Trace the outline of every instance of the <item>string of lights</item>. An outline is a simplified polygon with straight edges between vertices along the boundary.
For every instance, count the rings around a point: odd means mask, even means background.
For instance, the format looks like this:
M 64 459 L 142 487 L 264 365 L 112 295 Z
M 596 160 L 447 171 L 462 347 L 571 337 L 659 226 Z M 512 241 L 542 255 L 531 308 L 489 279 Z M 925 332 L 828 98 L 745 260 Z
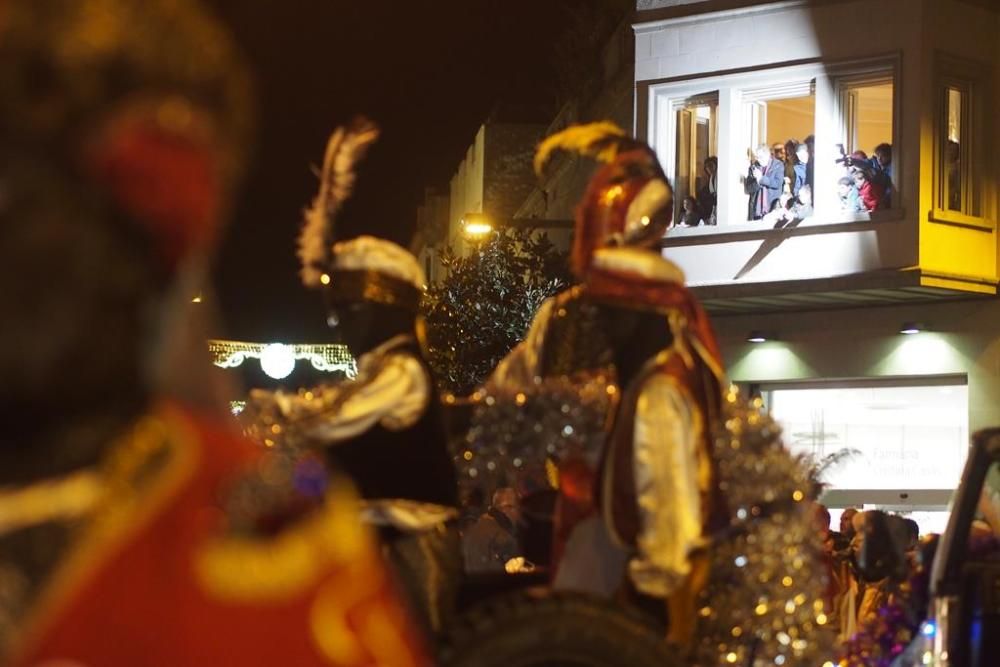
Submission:
M 273 379 L 283 379 L 292 373 L 298 360 L 307 360 L 314 369 L 323 372 L 341 372 L 352 378 L 356 375 L 356 364 L 346 346 L 337 344 L 310 344 L 260 343 L 212 339 L 208 341 L 208 348 L 215 365 L 221 368 L 235 368 L 240 366 L 249 358 L 258 359 L 263 372 Z

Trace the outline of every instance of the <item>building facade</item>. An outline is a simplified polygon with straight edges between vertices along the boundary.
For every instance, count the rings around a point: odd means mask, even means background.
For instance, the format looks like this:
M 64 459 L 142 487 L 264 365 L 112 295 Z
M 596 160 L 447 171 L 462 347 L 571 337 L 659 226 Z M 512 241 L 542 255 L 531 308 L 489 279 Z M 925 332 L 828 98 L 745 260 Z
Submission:
M 998 136 L 994 127 L 1000 81 L 1000 4 L 976 0 L 848 0 L 757 2 L 734 0 L 638 0 L 635 21 L 635 130 L 654 146 L 676 189 L 679 217 L 684 199 L 713 202 L 714 213 L 668 232 L 663 253 L 679 264 L 713 315 L 732 378 L 759 391 L 782 423 L 793 446 L 818 458 L 847 450 L 851 455 L 828 473 L 830 507 L 869 505 L 912 511 L 927 530 L 937 528 L 962 468 L 969 432 L 1000 423 L 1000 305 L 997 301 Z M 760 217 L 754 185 L 767 168 L 754 173 L 753 156 L 786 145 L 787 167 L 772 201 L 783 211 L 786 193 L 796 214 Z M 811 206 L 794 206 L 800 185 L 790 156 L 798 143 L 810 143 L 800 174 L 811 190 Z M 718 160 L 714 180 L 704 164 L 710 156 Z M 888 164 L 872 158 L 877 149 L 892 156 Z M 867 184 L 892 183 L 874 196 Z

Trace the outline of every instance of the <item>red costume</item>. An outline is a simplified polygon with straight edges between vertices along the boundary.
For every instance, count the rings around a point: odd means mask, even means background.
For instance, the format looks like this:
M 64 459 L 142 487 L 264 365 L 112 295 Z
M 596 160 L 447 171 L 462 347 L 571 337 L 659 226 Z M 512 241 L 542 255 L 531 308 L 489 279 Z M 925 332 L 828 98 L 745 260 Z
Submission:
M 191 0 L 5 0 L 0 5 L 0 140 L 4 148 L 0 240 L 5 265 L 45 266 L 47 279 L 11 285 L 16 312 L 0 335 L 8 352 L 2 367 L 16 377 L 4 400 L 20 408 L 16 436 L 0 440 L 0 662 L 20 667 L 61 664 L 88 667 L 267 665 L 412 666 L 427 662 L 388 579 L 373 539 L 362 528 L 349 481 L 305 489 L 301 470 L 239 435 L 229 414 L 214 411 L 215 379 L 208 374 L 204 342 L 189 305 L 200 262 L 212 247 L 243 152 L 249 106 L 244 72 L 225 31 Z M 62 364 L 82 351 L 92 356 L 68 370 Z
M 226 534 L 226 514 L 218 501 L 237 471 L 249 469 L 265 451 L 223 426 L 173 404 L 165 404 L 137 422 L 134 429 L 111 451 L 92 519 L 76 547 L 50 579 L 23 630 L 11 666 L 26 666 L 63 659 L 93 667 L 257 665 L 381 665 L 395 667 L 424 664 L 412 649 L 418 643 L 388 582 L 373 542 L 359 525 L 350 486 L 332 490 L 324 506 L 273 536 L 245 537 Z M 146 467 L 163 456 L 165 460 L 153 476 L 143 476 Z

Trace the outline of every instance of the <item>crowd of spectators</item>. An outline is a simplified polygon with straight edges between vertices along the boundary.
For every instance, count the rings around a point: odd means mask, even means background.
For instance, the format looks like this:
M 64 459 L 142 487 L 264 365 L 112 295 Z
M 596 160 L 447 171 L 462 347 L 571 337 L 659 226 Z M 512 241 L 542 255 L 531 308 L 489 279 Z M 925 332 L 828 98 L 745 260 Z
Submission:
M 770 146 L 762 144 L 753 151 L 744 184 L 744 193 L 749 196 L 747 220 L 765 220 L 779 224 L 800 220 L 812 215 L 813 209 L 812 157 L 813 153 L 812 137 L 808 137 L 804 143 L 791 139 L 784 143 L 776 143 Z
M 892 148 L 890 144 L 882 143 L 875 147 L 872 158 L 860 149 L 847 156 L 840 145 L 841 157 L 836 161 L 841 167 L 838 177 L 838 194 L 842 211 L 849 214 L 869 212 L 891 208 L 892 184 Z
M 893 516 L 886 522 L 884 513 L 861 511 L 854 508 L 846 508 L 840 516 L 839 530 L 830 530 L 830 512 L 822 505 L 816 504 L 817 524 L 823 538 L 831 576 L 828 593 L 833 611 L 832 616 L 836 623 L 831 624 L 844 640 L 851 637 L 857 630 L 873 620 L 890 599 L 909 578 L 917 564 L 920 531 L 917 523 L 909 518 Z M 862 555 L 866 540 L 888 545 L 900 555 L 898 559 L 883 558 L 878 561 L 878 567 L 862 567 Z
M 795 139 L 770 145 L 762 144 L 748 153 L 749 165 L 744 180 L 744 193 L 748 196 L 747 219 L 765 221 L 780 227 L 812 216 L 814 212 L 814 138 L 811 134 L 801 142 Z M 852 215 L 888 209 L 892 206 L 893 182 L 892 146 L 886 142 L 875 147 L 871 157 L 859 150 L 847 155 L 841 144 L 836 173 L 837 192 L 841 213 Z M 718 157 L 709 155 L 705 160 L 695 188 L 696 195 L 686 195 L 680 198 L 680 205 L 673 227 L 715 226 L 718 221 Z
M 744 184 L 745 193 L 749 196 L 747 220 L 767 220 L 778 223 L 804 219 L 813 214 L 814 174 L 814 138 L 810 135 L 802 143 L 794 139 L 768 146 L 763 143 L 753 151 Z M 841 157 L 837 159 L 837 189 L 841 212 L 852 214 L 870 212 L 891 208 L 893 185 L 892 146 L 886 142 L 875 147 L 872 157 L 859 150 L 847 155 L 840 145 Z

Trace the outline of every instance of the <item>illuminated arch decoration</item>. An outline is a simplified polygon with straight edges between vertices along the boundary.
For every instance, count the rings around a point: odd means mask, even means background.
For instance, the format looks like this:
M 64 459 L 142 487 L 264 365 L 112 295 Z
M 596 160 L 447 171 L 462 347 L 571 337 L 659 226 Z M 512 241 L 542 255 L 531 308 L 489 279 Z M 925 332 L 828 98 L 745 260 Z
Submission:
M 304 344 L 258 343 L 239 341 L 219 340 L 208 340 L 208 346 L 214 365 L 224 369 L 240 367 L 249 358 L 254 358 L 259 360 L 263 372 L 274 379 L 284 379 L 294 370 L 295 362 L 299 360 L 308 360 L 314 369 L 323 372 L 342 372 L 353 379 L 357 372 L 355 361 L 344 345 L 332 344 Z

